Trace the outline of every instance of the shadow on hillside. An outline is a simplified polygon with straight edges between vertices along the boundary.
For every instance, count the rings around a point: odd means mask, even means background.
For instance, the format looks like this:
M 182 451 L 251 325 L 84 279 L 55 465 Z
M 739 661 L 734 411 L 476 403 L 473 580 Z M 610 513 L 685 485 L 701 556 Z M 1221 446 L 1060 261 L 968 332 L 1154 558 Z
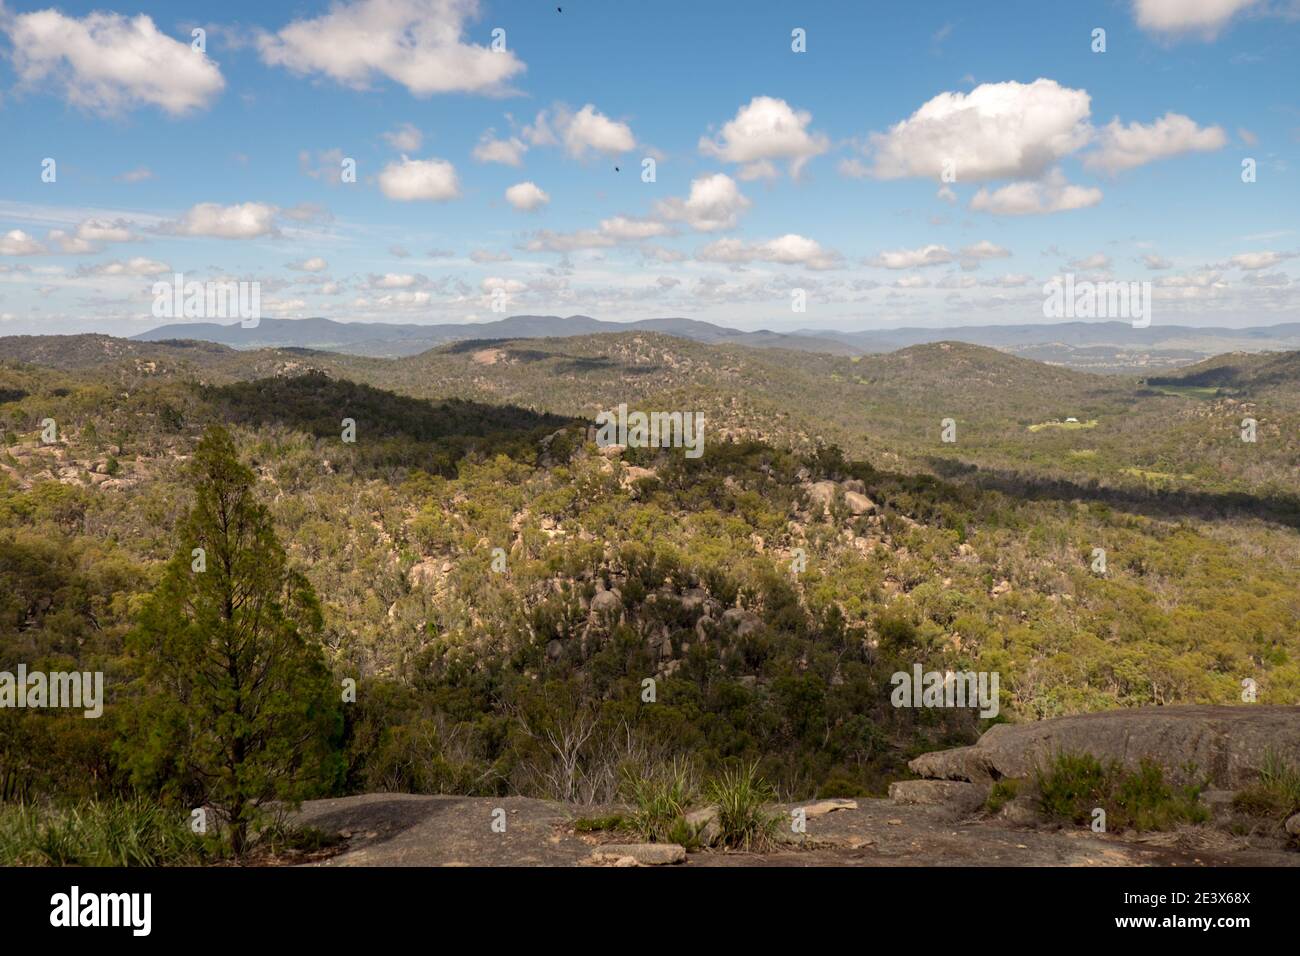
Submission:
M 459 462 L 470 454 L 490 457 L 502 453 L 519 460 L 535 460 L 540 439 L 575 420 L 509 405 L 495 405 L 459 399 L 433 401 L 408 397 L 361 384 L 316 373 L 288 378 L 271 378 L 202 388 L 202 394 L 222 420 L 249 427 L 277 425 L 308 433 L 319 439 L 337 442 L 359 472 L 373 475 L 392 466 L 417 468 L 452 476 Z M 355 442 L 343 443 L 344 419 L 355 422 Z
M 518 340 L 504 339 L 478 339 L 461 341 L 442 348 L 447 354 L 460 354 L 491 348 L 503 350 L 509 359 L 526 364 L 555 360 L 554 372 L 562 374 L 608 371 L 616 371 L 627 376 L 639 376 L 656 374 L 663 369 L 658 365 L 630 365 L 613 360 L 606 356 L 578 356 L 563 352 L 519 347 L 510 344 Z
M 986 469 L 966 463 L 931 457 L 926 461 L 940 477 L 1019 498 L 1033 500 L 1079 500 L 1102 503 L 1122 510 L 1157 518 L 1197 517 L 1207 519 L 1220 519 L 1247 516 L 1300 529 L 1300 495 L 1261 496 L 1242 492 L 1214 492 L 1178 489 L 1104 486 L 1094 482 L 1083 483 L 1066 479 L 1034 477 L 1011 471 Z

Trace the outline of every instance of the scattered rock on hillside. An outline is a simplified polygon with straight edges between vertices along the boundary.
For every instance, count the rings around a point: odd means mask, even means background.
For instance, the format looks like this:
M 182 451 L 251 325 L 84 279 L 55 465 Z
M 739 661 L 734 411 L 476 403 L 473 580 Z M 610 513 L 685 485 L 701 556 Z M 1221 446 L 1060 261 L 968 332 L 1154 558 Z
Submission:
M 911 770 L 923 777 L 936 780 L 985 782 L 1002 777 L 1028 777 L 1037 765 L 1045 766 L 1055 753 L 1090 753 L 1103 762 L 1114 760 L 1134 770 L 1144 757 L 1163 766 L 1168 780 L 1179 783 L 1206 778 L 1215 788 L 1236 789 L 1255 782 L 1269 752 L 1288 754 L 1300 753 L 1300 707 L 1252 704 L 1237 706 L 1186 706 L 1133 708 L 1078 715 L 1022 724 L 996 724 L 972 746 L 924 754 L 908 763 Z
M 823 511 L 828 510 L 833 501 L 837 487 L 833 481 L 819 481 L 808 486 L 807 490 L 810 503 L 815 509 Z
M 873 513 L 877 510 L 876 504 L 864 494 L 852 491 L 846 491 L 844 496 L 846 504 L 852 513 L 856 516 Z

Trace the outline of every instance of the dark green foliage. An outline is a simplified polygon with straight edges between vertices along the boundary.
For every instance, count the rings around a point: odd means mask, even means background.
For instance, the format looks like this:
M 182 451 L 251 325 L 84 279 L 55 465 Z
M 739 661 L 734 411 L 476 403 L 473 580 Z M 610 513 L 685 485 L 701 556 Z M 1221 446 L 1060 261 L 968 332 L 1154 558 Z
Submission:
M 289 568 L 264 506 L 255 501 L 252 472 L 240 463 L 228 432 L 212 427 L 197 446 L 191 468 L 197 502 L 180 528 L 178 550 L 143 609 L 129 645 L 147 688 L 133 717 L 134 731 L 120 749 L 137 785 L 173 796 L 189 806 L 205 801 L 228 813 L 233 851 L 244 852 L 249 829 L 267 800 L 295 802 L 334 786 L 339 770 L 334 748 L 339 728 L 339 697 L 317 644 L 322 625 L 320 609 L 309 583 Z M 204 549 L 205 568 L 195 568 L 194 549 Z
M 1091 823 L 1096 807 L 1105 810 L 1107 830 L 1169 830 L 1181 824 L 1205 822 L 1210 812 L 1197 800 L 1203 786 L 1196 784 L 1174 786 L 1165 781 L 1163 768 L 1145 759 L 1136 770 L 1128 770 L 1115 763 L 1104 765 L 1089 753 L 1055 755 L 1046 769 L 1041 768 L 1034 774 L 1041 810 L 1050 818 L 1080 824 Z

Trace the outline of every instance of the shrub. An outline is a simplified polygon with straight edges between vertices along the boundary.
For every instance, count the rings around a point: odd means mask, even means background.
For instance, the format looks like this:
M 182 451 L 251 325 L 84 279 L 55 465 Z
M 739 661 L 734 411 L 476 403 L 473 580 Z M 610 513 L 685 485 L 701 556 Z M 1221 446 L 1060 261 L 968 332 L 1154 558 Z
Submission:
M 190 831 L 188 815 L 139 799 L 121 801 L 81 803 L 62 808 L 21 805 L 0 806 L 0 866 L 137 866 L 196 865 L 208 861 L 211 852 L 206 840 Z
M 685 761 L 674 760 L 664 768 L 645 775 L 625 770 L 623 791 L 634 808 L 626 821 L 640 838 L 648 842 L 695 842 L 684 819 L 696 790 L 691 768 Z
M 757 774 L 757 763 L 725 769 L 706 783 L 705 792 L 707 800 L 718 807 L 719 845 L 744 850 L 763 850 L 772 844 L 781 817 L 769 813 L 764 807 L 777 797 L 771 786 Z
M 1233 800 L 1233 807 L 1252 816 L 1265 817 L 1282 820 L 1300 811 L 1300 768 L 1288 762 L 1275 752 L 1269 752 L 1265 757 L 1257 781 L 1236 794 Z
M 1116 762 L 1103 765 L 1093 754 L 1056 754 L 1047 770 L 1036 769 L 1035 775 L 1041 809 L 1048 817 L 1079 824 L 1090 823 L 1096 808 L 1105 810 L 1108 829 L 1167 830 L 1185 823 L 1199 823 L 1209 819 L 1209 812 L 1198 800 L 1203 785 L 1172 786 L 1164 778 L 1164 770 L 1153 761 L 1143 760 L 1136 771 L 1126 770 Z
M 1019 778 L 1003 778 L 994 782 L 990 789 L 985 806 L 990 813 L 997 813 L 1008 803 L 1013 800 L 1019 794 L 1022 782 Z

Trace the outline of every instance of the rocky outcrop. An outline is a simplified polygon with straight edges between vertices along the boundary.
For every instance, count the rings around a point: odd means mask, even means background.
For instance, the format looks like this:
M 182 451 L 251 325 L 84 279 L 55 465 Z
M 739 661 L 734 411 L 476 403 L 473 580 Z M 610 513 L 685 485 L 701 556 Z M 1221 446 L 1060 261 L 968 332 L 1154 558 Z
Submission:
M 986 784 L 961 781 L 924 779 L 920 780 L 894 782 L 889 785 L 889 798 L 898 805 L 942 806 L 965 812 L 971 812 L 981 807 L 987 799 L 989 788 Z
M 625 866 L 632 865 L 668 865 L 686 862 L 686 853 L 685 848 L 678 844 L 656 843 L 644 843 L 640 844 L 604 844 L 592 853 L 593 861 Z
M 1268 754 L 1300 755 L 1300 708 L 1252 704 L 1237 706 L 1208 706 L 1148 707 L 1092 713 L 1023 724 L 999 724 L 992 727 L 972 746 L 924 754 L 908 763 L 911 770 L 926 779 L 985 783 L 1003 777 L 1027 777 L 1037 766 L 1045 766 L 1056 753 L 1090 753 L 1104 762 L 1114 760 L 1132 770 L 1145 758 L 1161 764 L 1169 781 L 1207 780 L 1212 787 L 1235 790 L 1255 781 Z

